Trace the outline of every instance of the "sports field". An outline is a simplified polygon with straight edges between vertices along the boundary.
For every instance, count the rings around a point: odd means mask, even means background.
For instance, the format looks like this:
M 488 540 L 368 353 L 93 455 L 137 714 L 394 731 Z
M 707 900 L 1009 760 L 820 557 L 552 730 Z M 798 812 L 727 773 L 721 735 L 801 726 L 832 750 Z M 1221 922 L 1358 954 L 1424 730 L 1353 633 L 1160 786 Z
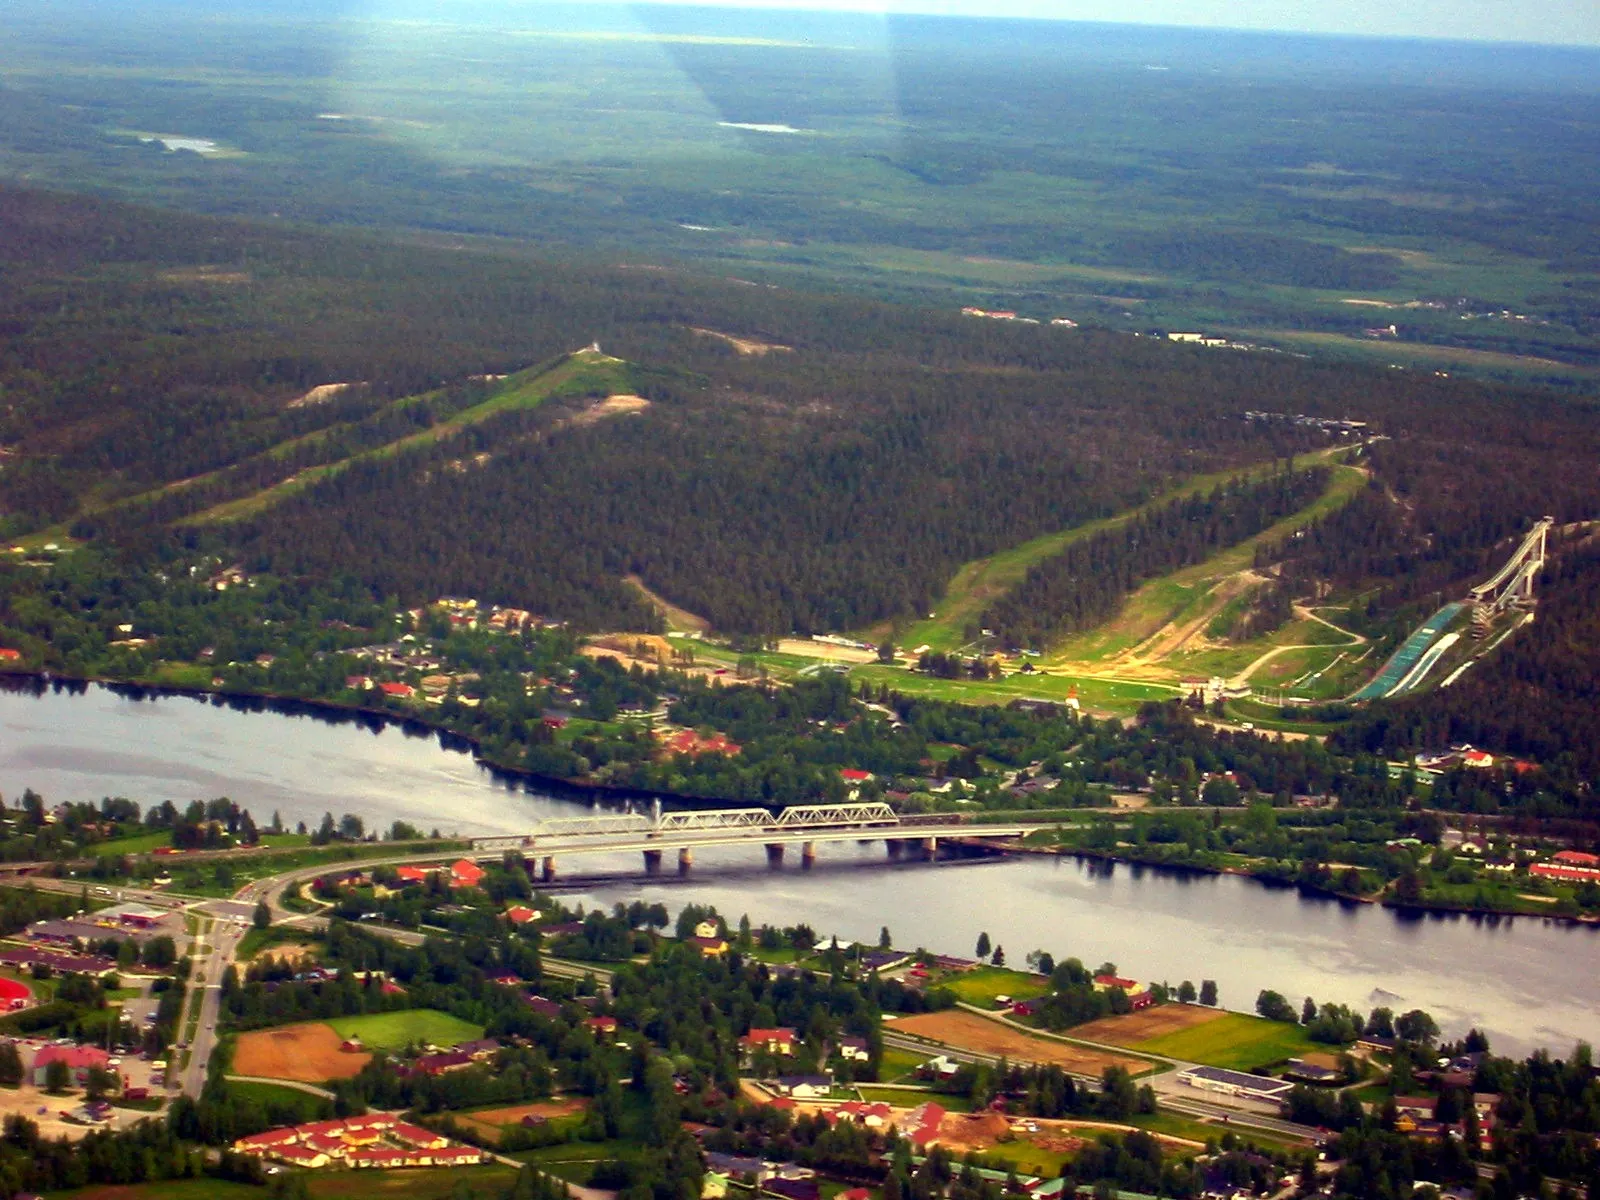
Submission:
M 890 1027 L 894 1032 L 927 1038 L 955 1048 L 992 1056 L 1005 1056 L 1014 1062 L 1027 1062 L 1059 1066 L 1072 1073 L 1099 1076 L 1110 1066 L 1122 1066 L 1133 1072 L 1143 1071 L 1150 1065 L 1143 1060 L 1034 1036 L 1007 1024 L 966 1011 L 950 1010 L 896 1020 Z
M 233 1073 L 245 1076 L 316 1083 L 356 1076 L 371 1058 L 369 1053 L 340 1051 L 341 1037 L 328 1024 L 304 1023 L 248 1032 L 239 1037 L 233 1056 Z
M 1149 1038 L 1128 1047 L 1134 1050 L 1212 1066 L 1245 1071 L 1323 1048 L 1310 1041 L 1298 1025 L 1234 1013 L 1226 1013 L 1213 1020 Z
M 327 1023 L 340 1038 L 359 1037 L 365 1046 L 374 1050 L 396 1050 L 411 1045 L 453 1046 L 461 1042 L 483 1038 L 483 1027 L 435 1010 L 416 1009 L 332 1019 Z

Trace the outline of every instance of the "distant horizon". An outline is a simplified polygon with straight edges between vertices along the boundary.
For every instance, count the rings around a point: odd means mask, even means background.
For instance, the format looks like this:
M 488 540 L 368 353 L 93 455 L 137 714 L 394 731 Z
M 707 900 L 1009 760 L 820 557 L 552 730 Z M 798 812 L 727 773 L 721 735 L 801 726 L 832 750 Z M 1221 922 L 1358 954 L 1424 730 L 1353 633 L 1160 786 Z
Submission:
M 1462 9 L 1443 0 L 1360 0 L 1334 9 L 1305 0 L 1146 0 L 1135 17 L 1118 0 L 998 0 L 984 5 L 978 0 L 600 0 L 607 4 L 689 8 L 829 12 L 845 14 L 1016 19 L 1245 33 L 1300 34 L 1383 39 L 1600 49 L 1600 6 L 1585 0 L 1549 0 L 1534 11 L 1511 0 L 1485 0 Z

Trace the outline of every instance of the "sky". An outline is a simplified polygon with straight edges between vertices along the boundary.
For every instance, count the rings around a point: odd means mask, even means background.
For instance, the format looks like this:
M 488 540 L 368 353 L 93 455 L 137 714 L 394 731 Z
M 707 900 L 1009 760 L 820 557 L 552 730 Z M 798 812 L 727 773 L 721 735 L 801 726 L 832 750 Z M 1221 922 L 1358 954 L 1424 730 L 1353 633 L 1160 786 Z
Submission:
M 1411 37 L 1600 46 L 1600 0 L 652 0 L 656 2 L 744 8 L 771 8 L 1016 17 L 1396 37 Z

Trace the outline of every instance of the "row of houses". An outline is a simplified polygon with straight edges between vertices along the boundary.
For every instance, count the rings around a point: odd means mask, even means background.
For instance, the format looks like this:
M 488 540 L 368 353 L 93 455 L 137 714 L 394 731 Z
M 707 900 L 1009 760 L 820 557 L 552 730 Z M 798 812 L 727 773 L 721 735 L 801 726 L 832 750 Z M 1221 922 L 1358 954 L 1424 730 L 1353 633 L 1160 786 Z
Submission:
M 351 1168 L 376 1168 L 381 1169 L 472 1165 L 488 1160 L 484 1152 L 388 1114 L 376 1114 L 307 1123 L 240 1138 L 232 1144 L 235 1152 L 311 1169 L 339 1165 Z

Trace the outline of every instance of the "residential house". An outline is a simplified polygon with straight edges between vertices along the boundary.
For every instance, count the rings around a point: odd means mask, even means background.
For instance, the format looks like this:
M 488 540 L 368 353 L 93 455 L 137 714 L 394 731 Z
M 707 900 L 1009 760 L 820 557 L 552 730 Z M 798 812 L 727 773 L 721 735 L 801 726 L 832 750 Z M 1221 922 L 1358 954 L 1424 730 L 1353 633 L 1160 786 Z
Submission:
M 486 872 L 471 860 L 461 859 L 451 865 L 450 869 L 451 877 L 451 886 L 455 888 L 463 888 L 476 887 L 482 880 Z
M 475 1065 L 472 1055 L 454 1050 L 434 1054 L 424 1055 L 418 1058 L 414 1064 L 414 1070 L 421 1074 L 438 1075 Z
M 902 1132 L 916 1150 L 925 1152 L 939 1140 L 940 1130 L 947 1111 L 936 1103 L 929 1101 L 910 1111 L 906 1119 L 906 1127 Z
M 795 1076 L 781 1076 L 774 1081 L 775 1087 L 779 1094 L 796 1099 L 818 1099 L 827 1097 L 832 1093 L 833 1081 L 828 1075 L 797 1075 Z
M 794 1055 L 797 1038 L 795 1029 L 786 1027 L 776 1028 L 752 1028 L 740 1041 L 740 1048 L 747 1054 L 763 1052 L 786 1056 Z
M 522 925 L 538 919 L 542 915 L 539 911 L 523 905 L 513 905 L 506 910 L 505 916 L 513 925 Z
M 839 1056 L 847 1061 L 856 1062 L 868 1062 L 870 1057 L 870 1049 L 866 1039 L 853 1036 L 845 1036 L 837 1039 L 836 1052 Z
M 87 1086 L 89 1071 L 96 1069 L 109 1071 L 109 1053 L 96 1047 L 75 1045 L 71 1046 L 47 1045 L 39 1050 L 33 1062 L 32 1073 L 33 1083 L 38 1087 L 46 1087 L 49 1065 L 55 1062 L 63 1062 L 68 1069 L 72 1086 L 80 1088 Z
M 618 1023 L 616 1017 L 603 1015 L 586 1018 L 582 1023 L 594 1033 L 596 1037 L 602 1039 L 614 1037 L 618 1029 Z

